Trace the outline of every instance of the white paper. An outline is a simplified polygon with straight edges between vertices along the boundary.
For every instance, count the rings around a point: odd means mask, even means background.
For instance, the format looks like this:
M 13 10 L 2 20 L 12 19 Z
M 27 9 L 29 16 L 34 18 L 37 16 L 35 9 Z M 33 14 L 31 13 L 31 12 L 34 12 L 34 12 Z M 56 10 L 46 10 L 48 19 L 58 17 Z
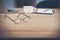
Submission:
M 38 8 L 37 13 L 49 13 L 47 14 L 52 13 L 53 15 L 53 10 L 51 9 L 39 9 Z

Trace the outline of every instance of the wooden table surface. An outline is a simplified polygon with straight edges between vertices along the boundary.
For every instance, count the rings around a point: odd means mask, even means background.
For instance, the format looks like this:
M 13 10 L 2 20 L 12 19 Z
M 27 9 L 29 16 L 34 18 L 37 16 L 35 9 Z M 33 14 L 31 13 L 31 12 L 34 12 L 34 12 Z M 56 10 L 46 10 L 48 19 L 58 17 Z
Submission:
M 27 22 L 22 22 L 19 24 L 15 24 L 10 20 L 7 18 L 5 20 L 4 16 L 7 15 L 13 19 L 16 19 L 16 17 L 19 13 L 5 14 L 0 14 L 0 37 L 13 38 L 54 38 L 58 37 L 59 33 L 59 29 L 60 27 L 59 23 L 60 23 L 59 19 L 60 15 L 60 9 L 52 9 L 54 10 L 54 14 L 53 15 L 41 14 L 25 14 L 31 17 L 31 19 L 27 19 Z M 24 16 L 25 15 L 21 15 L 20 17 Z

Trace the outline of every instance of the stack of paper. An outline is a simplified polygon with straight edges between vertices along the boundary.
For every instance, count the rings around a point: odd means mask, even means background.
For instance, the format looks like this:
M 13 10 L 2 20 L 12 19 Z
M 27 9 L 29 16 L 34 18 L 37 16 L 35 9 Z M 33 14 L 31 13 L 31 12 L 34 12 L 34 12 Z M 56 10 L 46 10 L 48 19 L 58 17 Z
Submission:
M 53 14 L 55 12 L 51 9 L 37 9 L 37 12 L 35 13 L 40 14 Z

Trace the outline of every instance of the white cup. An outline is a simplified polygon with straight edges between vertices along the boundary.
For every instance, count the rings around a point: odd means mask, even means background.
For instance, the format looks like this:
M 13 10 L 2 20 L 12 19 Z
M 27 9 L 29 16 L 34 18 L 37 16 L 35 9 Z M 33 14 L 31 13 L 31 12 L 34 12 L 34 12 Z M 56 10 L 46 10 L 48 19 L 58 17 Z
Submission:
M 24 6 L 23 9 L 24 9 L 24 13 L 32 13 L 34 11 L 34 7 L 32 6 Z

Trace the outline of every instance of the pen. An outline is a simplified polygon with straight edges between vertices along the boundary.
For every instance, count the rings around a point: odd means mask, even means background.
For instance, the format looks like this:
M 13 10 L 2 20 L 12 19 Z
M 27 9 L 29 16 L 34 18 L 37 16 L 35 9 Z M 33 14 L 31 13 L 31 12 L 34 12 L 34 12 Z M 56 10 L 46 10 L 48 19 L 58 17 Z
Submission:
M 47 9 L 42 12 L 45 12 L 49 10 L 50 9 Z

